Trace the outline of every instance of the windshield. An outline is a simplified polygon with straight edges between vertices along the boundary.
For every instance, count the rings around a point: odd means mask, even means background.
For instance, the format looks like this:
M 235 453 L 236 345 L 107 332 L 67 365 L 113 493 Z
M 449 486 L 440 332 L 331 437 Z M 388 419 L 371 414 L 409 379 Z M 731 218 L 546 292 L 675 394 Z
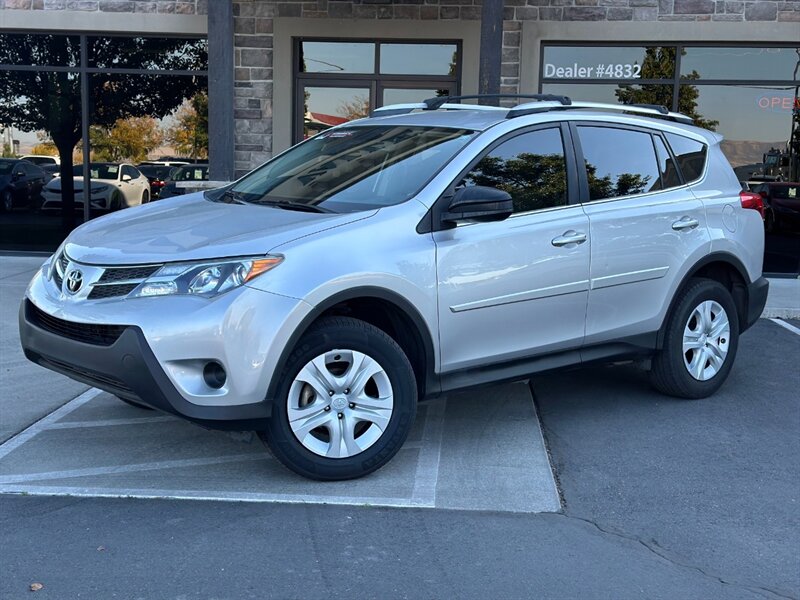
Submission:
M 90 166 L 90 179 L 97 179 L 116 180 L 120 167 L 119 165 L 109 164 L 102 164 L 92 163 Z M 83 177 L 83 165 L 76 165 L 73 169 L 73 176 L 78 177 Z
M 174 167 L 140 165 L 138 167 L 139 171 L 147 177 L 151 177 L 161 179 L 166 179 L 173 168 Z
M 398 204 L 414 196 L 472 137 L 474 131 L 446 128 L 377 125 L 331 129 L 297 146 L 248 175 L 230 189 L 237 199 L 253 203 L 315 206 L 328 212 L 353 212 Z
M 175 181 L 195 181 L 208 180 L 208 166 L 185 166 L 176 169 L 170 178 Z

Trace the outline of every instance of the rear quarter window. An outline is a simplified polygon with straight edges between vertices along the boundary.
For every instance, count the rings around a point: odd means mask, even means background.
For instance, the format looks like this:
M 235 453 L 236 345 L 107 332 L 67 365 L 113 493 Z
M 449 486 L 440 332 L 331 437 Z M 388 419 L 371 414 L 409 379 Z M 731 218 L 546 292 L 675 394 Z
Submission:
M 708 149 L 706 144 L 697 141 L 680 135 L 670 133 L 666 133 L 666 137 L 682 173 L 687 184 L 700 179 L 704 171 L 707 158 Z

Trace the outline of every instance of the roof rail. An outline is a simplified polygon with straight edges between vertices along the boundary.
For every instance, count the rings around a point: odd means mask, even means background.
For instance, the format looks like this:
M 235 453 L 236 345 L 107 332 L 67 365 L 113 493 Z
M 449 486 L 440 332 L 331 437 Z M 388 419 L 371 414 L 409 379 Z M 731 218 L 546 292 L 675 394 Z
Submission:
M 506 118 L 513 118 L 526 115 L 559 110 L 588 109 L 603 111 L 612 111 L 664 118 L 668 120 L 685 124 L 694 124 L 693 119 L 686 115 L 669 111 L 666 107 L 660 105 L 618 104 L 587 102 L 573 102 L 569 105 L 563 106 L 555 106 L 551 103 L 544 104 L 534 103 L 522 104 L 508 111 Z
M 423 103 L 427 106 L 427 110 L 436 110 L 443 106 L 445 103 L 449 103 L 455 100 L 472 99 L 492 99 L 513 98 L 534 99 L 532 100 L 557 102 L 562 105 L 570 105 L 571 101 L 569 97 L 561 95 L 543 94 L 477 94 L 475 95 L 469 95 L 447 96 L 435 97 L 424 100 Z
M 370 117 L 377 117 L 407 114 L 417 110 L 430 110 L 424 102 L 418 103 L 407 103 L 388 105 L 375 109 L 370 112 Z M 469 110 L 492 111 L 506 111 L 509 109 L 494 106 L 463 104 L 451 104 L 445 103 L 440 106 L 439 109 L 452 110 Z

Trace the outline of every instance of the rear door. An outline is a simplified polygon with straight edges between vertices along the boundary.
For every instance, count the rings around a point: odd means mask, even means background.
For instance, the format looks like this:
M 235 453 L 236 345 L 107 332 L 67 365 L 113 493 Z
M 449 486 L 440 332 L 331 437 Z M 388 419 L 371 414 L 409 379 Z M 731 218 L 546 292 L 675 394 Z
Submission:
M 608 341 L 624 341 L 627 337 L 633 344 L 648 343 L 640 337 L 659 330 L 664 309 L 687 262 L 711 248 L 703 205 L 683 182 L 675 161 L 659 132 L 639 128 L 588 122 L 578 122 L 571 125 L 580 159 L 585 168 L 579 171 L 582 181 L 582 204 L 590 223 L 591 251 L 590 290 L 588 304 L 585 342 L 587 346 Z
M 459 186 L 480 185 L 506 190 L 514 199 L 514 214 L 502 222 L 461 223 L 457 227 L 434 232 L 437 253 L 438 303 L 442 372 L 455 371 L 477 366 L 482 367 L 562 349 L 579 347 L 583 339 L 589 275 L 589 250 L 588 219 L 577 202 L 577 180 L 568 128 L 555 123 L 510 135 L 497 142 L 453 183 L 452 190 Z

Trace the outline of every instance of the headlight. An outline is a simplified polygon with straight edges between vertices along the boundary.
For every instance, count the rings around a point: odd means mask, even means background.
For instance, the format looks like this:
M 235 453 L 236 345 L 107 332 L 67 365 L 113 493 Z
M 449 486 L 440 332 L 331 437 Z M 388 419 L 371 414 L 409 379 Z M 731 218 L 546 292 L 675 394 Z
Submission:
M 275 267 L 283 261 L 283 256 L 269 256 L 261 258 L 253 258 L 168 264 L 162 267 L 147 279 L 132 293 L 132 297 L 142 297 L 183 294 L 212 297 L 238 287 Z

